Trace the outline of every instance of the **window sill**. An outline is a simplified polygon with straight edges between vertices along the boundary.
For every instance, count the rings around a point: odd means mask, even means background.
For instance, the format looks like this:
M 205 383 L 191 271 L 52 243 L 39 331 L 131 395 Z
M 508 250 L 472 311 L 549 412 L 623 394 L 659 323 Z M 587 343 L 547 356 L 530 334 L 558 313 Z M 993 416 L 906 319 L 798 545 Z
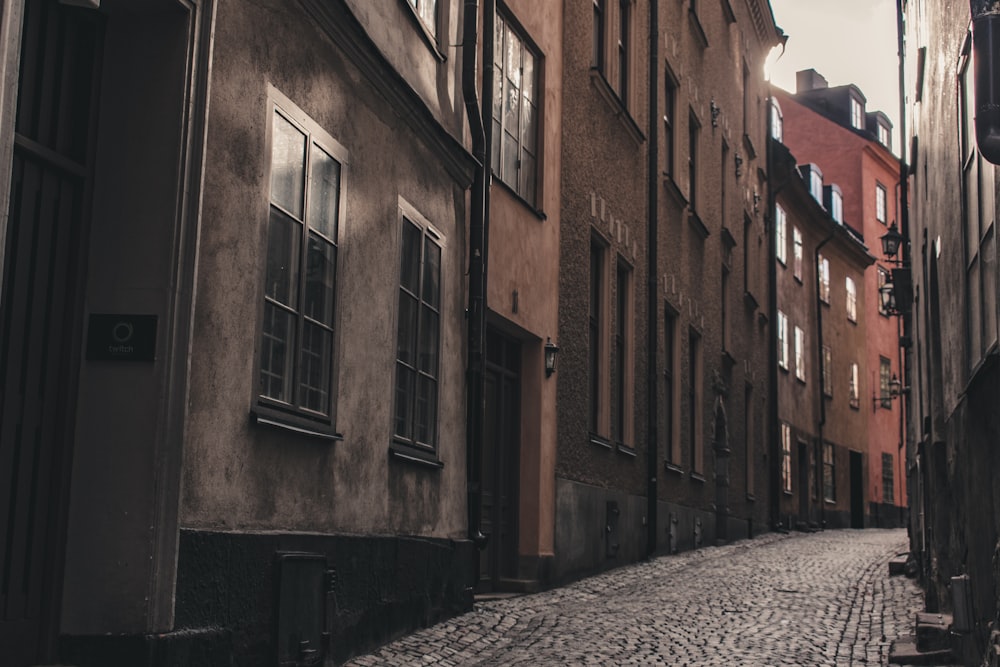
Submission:
M 680 206 L 682 208 L 686 208 L 688 205 L 688 201 L 674 180 L 671 174 L 667 173 L 663 173 L 663 182 L 666 190 Z
M 610 441 L 594 433 L 589 433 L 589 440 L 591 444 L 599 446 L 610 450 L 614 447 Z
M 722 5 L 724 14 L 728 23 L 736 23 L 736 16 L 732 6 L 729 0 L 721 0 Z
M 759 303 L 755 296 L 749 291 L 744 291 L 744 301 L 751 311 L 755 310 L 759 308 Z
M 852 410 L 859 411 L 860 409 L 860 405 L 859 401 L 854 403 L 850 403 L 849 406 Z
M 441 469 L 445 465 L 437 458 L 436 453 L 418 448 L 412 445 L 393 440 L 390 444 L 389 449 L 390 458 L 406 463 L 422 467 L 433 469 Z
M 747 493 L 744 498 L 749 502 L 754 502 L 757 500 L 756 499 L 755 495 L 751 493 Z
M 692 30 L 703 49 L 708 48 L 709 42 L 706 34 L 696 12 L 693 8 L 690 8 L 688 13 Z
M 635 448 L 621 443 L 616 443 L 616 451 L 620 454 L 633 458 L 637 456 Z
M 710 230 L 706 226 L 693 208 L 690 208 L 688 216 L 688 221 L 691 226 L 699 235 L 702 240 L 707 239 L 710 234 Z
M 785 496 L 789 497 L 793 496 L 793 492 L 789 490 L 783 490 L 782 492 Z
M 744 133 L 743 138 L 743 142 L 748 154 L 748 159 L 755 159 L 757 156 L 757 151 L 750 136 Z
M 645 137 L 640 128 L 631 115 L 625 103 L 611 86 L 600 69 L 593 67 L 590 70 L 591 82 L 601 96 L 609 105 L 611 109 L 635 142 L 637 147 L 645 142 Z
M 706 483 L 706 478 L 700 473 L 695 472 L 691 472 L 689 476 L 691 480 L 701 483 Z
M 797 275 L 793 276 L 794 280 L 800 285 L 804 284 L 803 283 L 802 277 Z
M 823 502 L 827 505 L 833 506 L 837 504 L 837 501 L 834 499 L 825 498 Z
M 685 474 L 682 468 L 676 464 L 669 462 L 664 461 L 664 469 L 669 472 L 681 475 Z
M 405 7 L 404 11 L 408 11 L 409 15 L 415 23 L 415 26 L 425 44 L 437 60 L 442 63 L 447 61 L 447 56 L 440 50 L 440 46 L 437 39 L 431 32 L 423 20 L 417 13 L 415 8 L 408 2 L 403 1 L 402 3 Z
M 779 364 L 779 370 L 787 374 L 789 373 L 789 369 L 787 366 L 783 366 Z
M 334 428 L 327 428 L 306 418 L 284 413 L 260 405 L 251 410 L 250 416 L 253 423 L 267 429 L 292 433 L 309 438 L 330 443 L 342 441 L 345 437 L 341 434 L 336 433 Z
M 538 208 L 527 200 L 522 196 L 508 184 L 499 177 L 500 176 L 491 170 L 491 183 L 497 183 L 517 201 L 530 211 L 541 221 L 547 220 L 547 216 L 544 211 Z
M 804 385 L 806 384 L 806 380 L 805 379 L 798 376 L 796 376 L 796 380 L 798 384 Z
M 735 238 L 727 226 L 723 226 L 721 230 L 721 237 L 724 242 L 728 247 L 729 251 L 736 246 L 737 242 Z

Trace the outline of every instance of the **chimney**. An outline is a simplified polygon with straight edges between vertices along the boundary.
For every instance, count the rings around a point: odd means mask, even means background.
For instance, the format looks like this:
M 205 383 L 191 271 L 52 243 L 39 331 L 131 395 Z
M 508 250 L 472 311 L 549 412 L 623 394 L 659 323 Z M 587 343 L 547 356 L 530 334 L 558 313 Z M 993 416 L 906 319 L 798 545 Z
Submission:
M 814 69 L 810 68 L 811 69 L 801 70 L 796 73 L 796 94 L 816 90 L 829 88 L 827 80 Z

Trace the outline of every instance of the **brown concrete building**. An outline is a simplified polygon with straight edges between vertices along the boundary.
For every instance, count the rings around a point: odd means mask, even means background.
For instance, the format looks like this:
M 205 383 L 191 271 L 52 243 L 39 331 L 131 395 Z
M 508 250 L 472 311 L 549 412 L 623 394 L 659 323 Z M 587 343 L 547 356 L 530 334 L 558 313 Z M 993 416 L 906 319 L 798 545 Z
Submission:
M 4 594 L 0 649 L 5 665 L 270 664 L 320 655 L 336 659 L 467 606 L 476 553 L 467 537 L 465 400 L 467 191 L 473 176 L 461 75 L 462 5 L 431 0 L 323 1 L 162 0 L 79 2 L 4 0 L 0 45 L 3 207 L 0 243 L 4 247 L 0 395 Z M 536 340 L 524 356 L 536 356 L 551 327 L 544 300 L 526 303 Z M 540 185 L 540 202 L 555 202 L 550 177 Z
M 892 395 L 893 379 L 902 377 L 899 320 L 883 307 L 879 295 L 879 287 L 889 280 L 893 266 L 889 259 L 881 257 L 881 237 L 901 218 L 899 206 L 899 159 L 891 153 L 891 123 L 883 112 L 866 112 L 865 95 L 854 85 L 829 87 L 823 77 L 813 70 L 798 72 L 796 94 L 791 94 L 776 88 L 775 98 L 780 106 L 785 143 L 801 163 L 818 165 L 827 182 L 836 183 L 842 192 L 844 223 L 862 235 L 864 242 L 878 257 L 878 261 L 866 270 L 863 293 L 868 296 L 857 303 L 867 326 L 864 390 L 860 400 L 869 413 L 866 502 L 866 525 L 897 526 L 905 523 L 906 493 L 904 438 L 904 402 Z
M 825 184 L 818 165 L 799 165 L 781 141 L 781 122 L 773 122 L 771 185 L 775 194 L 775 262 L 777 305 L 777 392 L 780 519 L 784 527 L 811 529 L 822 527 L 864 527 L 869 415 L 865 397 L 865 351 L 864 273 L 874 260 L 856 232 L 844 224 L 840 188 L 834 183 Z M 780 121 L 780 107 L 772 100 L 776 121 Z

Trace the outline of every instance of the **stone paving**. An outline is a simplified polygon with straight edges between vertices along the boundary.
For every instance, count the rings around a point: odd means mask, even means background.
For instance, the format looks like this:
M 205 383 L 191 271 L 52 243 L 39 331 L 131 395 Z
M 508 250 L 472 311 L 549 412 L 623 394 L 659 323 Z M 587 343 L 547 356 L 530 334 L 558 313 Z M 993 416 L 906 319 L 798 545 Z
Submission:
M 474 611 L 413 634 L 347 664 L 363 667 L 382 665 L 671 665 L 682 667 L 737 665 L 750 667 L 886 665 L 892 639 L 912 633 L 914 613 L 922 608 L 922 594 L 914 582 L 902 576 L 888 577 L 888 559 L 907 550 L 906 531 L 869 529 L 861 531 L 838 530 L 809 534 L 770 535 L 719 547 L 712 547 L 626 566 L 550 591 L 503 600 L 476 603 Z

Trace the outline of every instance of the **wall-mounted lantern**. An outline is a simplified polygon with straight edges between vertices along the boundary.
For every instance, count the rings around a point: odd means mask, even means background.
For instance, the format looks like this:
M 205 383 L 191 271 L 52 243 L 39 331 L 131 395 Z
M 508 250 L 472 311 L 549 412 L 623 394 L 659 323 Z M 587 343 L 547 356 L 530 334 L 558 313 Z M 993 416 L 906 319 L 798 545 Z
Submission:
M 713 98 L 710 102 L 711 124 L 713 128 L 718 126 L 718 118 L 721 113 L 721 109 L 716 103 Z
M 559 347 L 551 341 L 551 340 L 548 336 L 544 348 L 544 362 L 546 377 L 551 376 L 556 370 L 556 365 L 557 355 L 559 351 Z
M 899 233 L 895 221 L 893 221 L 886 234 L 880 237 L 883 253 L 883 255 L 891 259 L 895 258 L 903 241 L 903 236 Z

